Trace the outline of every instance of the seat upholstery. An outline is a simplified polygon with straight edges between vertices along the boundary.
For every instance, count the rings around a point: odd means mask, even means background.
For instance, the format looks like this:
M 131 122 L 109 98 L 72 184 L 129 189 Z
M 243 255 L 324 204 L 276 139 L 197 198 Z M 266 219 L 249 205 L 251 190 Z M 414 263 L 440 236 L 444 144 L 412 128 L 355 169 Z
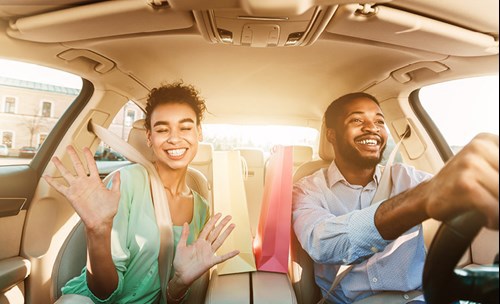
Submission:
M 293 151 L 293 172 L 295 172 L 298 167 L 303 164 L 313 159 L 313 149 L 311 146 L 303 145 L 295 145 L 292 147 Z
M 319 288 L 316 284 L 314 278 L 314 271 L 313 262 L 307 253 L 301 246 L 292 228 L 292 234 L 290 248 L 290 259 L 289 272 L 297 299 L 298 304 L 310 304 L 317 303 L 321 298 L 321 293 Z M 294 173 L 293 178 L 294 183 L 300 179 L 311 174 L 320 169 L 328 167 L 334 158 L 334 153 L 333 148 L 326 138 L 326 125 L 323 123 L 320 134 L 319 145 L 319 160 L 314 160 L 306 162 L 299 166 Z
M 253 238 L 255 237 L 259 219 L 262 200 L 264 185 L 264 167 L 265 163 L 263 150 L 258 148 L 239 148 L 235 150 L 241 151 L 240 152 L 241 157 L 246 161 L 247 169 L 247 174 L 244 183 L 246 193 L 247 203 L 249 211 L 250 224 Z
M 66 283 L 70 279 L 79 275 L 86 262 L 86 241 L 83 222 L 79 221 L 69 234 L 62 246 L 56 258 L 52 275 L 52 287 L 51 294 L 53 302 L 61 296 L 61 289 Z M 189 187 L 200 194 L 202 197 L 206 198 L 209 203 L 210 208 L 212 209 L 212 195 L 206 177 L 198 170 L 189 167 L 186 176 L 186 181 Z M 144 126 L 144 121 L 141 120 L 134 123 L 129 135 L 128 142 L 135 148 L 150 160 L 154 160 L 154 155 L 151 150 L 147 145 Z M 203 303 L 208 284 L 209 276 L 208 272 L 194 283 L 191 289 L 191 294 L 189 298 L 185 303 Z M 112 173 L 102 180 L 106 184 L 112 176 Z

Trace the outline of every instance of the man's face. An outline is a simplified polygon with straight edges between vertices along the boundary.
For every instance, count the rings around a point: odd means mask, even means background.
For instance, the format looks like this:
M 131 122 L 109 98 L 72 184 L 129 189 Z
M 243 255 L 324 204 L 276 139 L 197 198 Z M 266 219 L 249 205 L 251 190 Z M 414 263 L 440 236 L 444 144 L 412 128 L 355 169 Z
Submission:
M 330 140 L 334 146 L 338 158 L 350 163 L 352 163 L 362 168 L 371 168 L 377 165 L 382 159 L 383 153 L 385 149 L 388 135 L 386 129 L 384 117 L 380 108 L 375 102 L 368 98 L 362 97 L 352 101 L 345 106 L 340 121 L 335 122 L 335 129 L 331 131 L 331 136 Z

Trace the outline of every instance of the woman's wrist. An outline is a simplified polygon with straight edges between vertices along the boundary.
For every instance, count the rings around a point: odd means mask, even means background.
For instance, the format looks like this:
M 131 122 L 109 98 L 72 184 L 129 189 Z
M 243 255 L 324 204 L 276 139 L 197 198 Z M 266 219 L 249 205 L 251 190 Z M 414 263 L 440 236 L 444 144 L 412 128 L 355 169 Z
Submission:
M 185 284 L 180 278 L 177 274 L 174 274 L 173 278 L 168 282 L 166 291 L 168 300 L 173 303 L 180 303 L 183 301 L 187 294 L 189 290 L 190 285 Z

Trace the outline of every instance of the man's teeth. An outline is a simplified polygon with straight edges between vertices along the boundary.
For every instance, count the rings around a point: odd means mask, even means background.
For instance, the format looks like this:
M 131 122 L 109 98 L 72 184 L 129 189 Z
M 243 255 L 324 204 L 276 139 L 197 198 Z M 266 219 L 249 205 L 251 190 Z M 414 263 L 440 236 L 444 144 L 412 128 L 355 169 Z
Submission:
M 167 153 L 171 156 L 179 156 L 185 153 L 186 149 L 185 148 L 183 149 L 167 150 Z
M 365 139 L 367 140 L 362 140 L 358 141 L 359 144 L 368 145 L 377 145 L 377 141 L 372 139 Z

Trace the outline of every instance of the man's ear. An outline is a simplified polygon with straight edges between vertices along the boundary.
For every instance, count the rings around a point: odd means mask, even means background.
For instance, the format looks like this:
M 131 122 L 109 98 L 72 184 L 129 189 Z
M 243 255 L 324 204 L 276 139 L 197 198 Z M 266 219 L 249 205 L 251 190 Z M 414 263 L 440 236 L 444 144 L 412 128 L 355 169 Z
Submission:
M 328 142 L 331 142 L 329 143 L 334 144 L 336 140 L 336 138 L 334 130 L 331 128 L 327 128 L 326 131 L 326 135 Z

